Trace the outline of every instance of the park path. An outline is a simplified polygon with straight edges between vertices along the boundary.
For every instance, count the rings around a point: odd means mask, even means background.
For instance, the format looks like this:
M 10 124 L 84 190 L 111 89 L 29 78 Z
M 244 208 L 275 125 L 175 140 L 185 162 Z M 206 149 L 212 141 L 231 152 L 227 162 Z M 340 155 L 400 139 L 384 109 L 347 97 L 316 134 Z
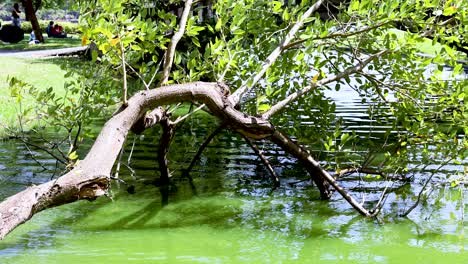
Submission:
M 37 58 L 44 57 L 60 56 L 61 55 L 72 54 L 80 52 L 85 50 L 89 47 L 85 46 L 80 47 L 65 48 L 57 49 L 42 50 L 24 51 L 4 50 L 0 50 L 0 57 L 7 57 L 5 56 L 14 57 Z

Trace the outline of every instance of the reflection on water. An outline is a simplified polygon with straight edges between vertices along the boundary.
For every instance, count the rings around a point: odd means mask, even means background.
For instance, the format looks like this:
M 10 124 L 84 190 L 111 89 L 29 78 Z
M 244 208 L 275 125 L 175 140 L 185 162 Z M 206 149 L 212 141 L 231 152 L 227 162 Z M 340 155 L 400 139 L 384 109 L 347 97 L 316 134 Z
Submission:
M 160 192 L 154 181 L 157 177 L 156 149 L 157 141 L 149 135 L 137 138 L 131 166 L 136 172 L 133 178 L 125 167 L 122 172 L 127 183 L 113 183 L 111 198 L 101 198 L 94 202 L 82 201 L 43 212 L 16 230 L 0 244 L 0 263 L 7 263 L 190 263 L 341 263 L 468 263 L 468 244 L 464 236 L 466 229 L 461 211 L 465 204 L 458 190 L 442 186 L 430 190 L 430 199 L 411 214 L 409 219 L 400 219 L 396 215 L 414 203 L 414 196 L 421 188 L 421 181 L 395 184 L 383 210 L 385 217 L 379 222 L 359 217 L 337 193 L 328 201 L 320 201 L 318 192 L 311 186 L 306 173 L 293 159 L 283 156 L 284 152 L 269 144 L 261 143 L 261 147 L 273 162 L 282 179 L 282 186 L 274 192 L 267 172 L 250 148 L 234 134 L 225 133 L 215 138 L 192 173 L 194 187 L 179 174 L 190 162 L 207 131 L 217 126 L 201 117 L 179 130 L 169 156 L 174 181 L 167 206 L 162 206 Z M 0 200 L 33 184 L 49 181 L 56 162 L 42 153 L 32 153 L 49 171 L 45 171 L 29 158 L 30 152 L 20 142 L 4 141 L 0 143 Z M 383 188 L 381 182 L 367 182 L 357 175 L 341 183 L 359 200 L 375 202 Z M 358 126 L 371 123 L 363 108 L 349 96 L 337 103 L 337 110 L 349 123 Z M 443 178 L 460 170 L 460 166 L 450 163 L 437 176 Z M 126 191 L 129 185 L 133 185 L 136 193 L 132 195 Z

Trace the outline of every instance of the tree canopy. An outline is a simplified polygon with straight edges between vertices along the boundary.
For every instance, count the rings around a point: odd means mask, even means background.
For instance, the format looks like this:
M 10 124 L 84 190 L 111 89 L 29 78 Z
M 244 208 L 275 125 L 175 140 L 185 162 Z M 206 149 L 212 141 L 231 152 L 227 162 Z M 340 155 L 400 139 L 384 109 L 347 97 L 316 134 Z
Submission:
M 162 70 L 177 30 L 181 28 L 183 1 L 156 2 L 152 4 L 143 1 L 83 2 L 83 22 L 84 42 L 95 41 L 104 55 L 101 60 L 117 66 L 129 65 L 126 70 L 140 78 L 142 85 L 204 81 L 226 82 L 233 94 L 230 98 L 246 113 L 270 120 L 277 126 L 287 128 L 291 118 L 296 125 L 304 112 L 311 113 L 315 121 L 316 135 L 311 135 L 328 150 L 342 148 L 354 134 L 337 132 L 344 129 L 334 114 L 335 104 L 327 95 L 327 90 L 339 91 L 343 86 L 350 86 L 370 104 L 378 122 L 391 120 L 392 126 L 388 131 L 396 131 L 397 142 L 425 148 L 436 146 L 435 152 L 448 157 L 464 160 L 466 142 L 457 140 L 457 135 L 466 133 L 466 87 L 463 80 L 457 77 L 463 73 L 463 50 L 466 46 L 466 13 L 464 1 L 411 1 L 402 3 L 396 1 L 201 1 L 193 5 L 180 41 L 174 51 L 170 74 Z M 394 150 L 388 149 L 390 170 L 403 171 L 406 163 L 392 162 L 397 156 L 408 157 L 407 153 L 396 153 L 400 146 L 394 146 Z M 448 78 L 442 75 L 444 65 L 454 68 Z M 121 54 L 126 55 L 123 65 Z M 396 164 L 402 164 L 401 168 L 395 169 Z M 202 17 L 202 13 L 214 15 Z M 449 141 L 454 144 L 438 144 Z

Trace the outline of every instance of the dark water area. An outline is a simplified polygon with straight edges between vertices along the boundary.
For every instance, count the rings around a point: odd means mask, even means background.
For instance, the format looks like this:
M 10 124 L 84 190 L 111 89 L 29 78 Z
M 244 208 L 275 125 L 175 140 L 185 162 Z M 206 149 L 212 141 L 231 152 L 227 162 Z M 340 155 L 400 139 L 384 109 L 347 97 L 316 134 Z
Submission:
M 273 145 L 263 142 L 258 145 L 272 162 L 281 179 L 281 187 L 273 191 L 268 172 L 250 147 L 237 134 L 225 132 L 216 137 L 206 150 L 192 172 L 193 184 L 180 173 L 188 164 L 207 134 L 218 126 L 213 119 L 200 115 L 184 125 L 177 133 L 169 154 L 173 185 L 170 189 L 167 206 L 163 206 L 160 189 L 155 181 L 158 177 L 156 157 L 158 128 L 142 136 L 130 136 L 122 159 L 125 164 L 134 141 L 135 147 L 129 168 L 123 165 L 120 174 L 126 183 L 113 182 L 109 197 L 103 197 L 93 202 L 82 201 L 41 212 L 26 224 L 21 226 L 0 243 L 0 263 L 468 263 L 468 241 L 465 237 L 467 230 L 465 216 L 465 188 L 453 188 L 446 184 L 433 184 L 426 192 L 429 197 L 406 218 L 399 218 L 398 214 L 409 208 L 415 201 L 424 181 L 439 166 L 435 163 L 416 173 L 412 182 L 371 181 L 364 175 L 353 175 L 339 182 L 359 201 L 365 201 L 365 206 L 370 206 L 380 198 L 380 194 L 387 186 L 390 192 L 379 220 L 367 219 L 360 216 L 335 192 L 330 201 L 320 201 L 318 192 L 308 180 L 308 175 L 295 160 Z M 44 153 L 32 150 L 36 159 L 49 170 L 44 171 L 30 156 L 31 152 L 20 141 L 0 141 L 0 200 L 31 185 L 47 181 L 52 177 L 56 162 Z M 359 128 L 359 133 L 375 133 L 376 139 L 386 128 L 373 125 L 367 114 L 367 109 L 349 90 L 347 95 L 337 101 L 337 113 L 346 120 L 349 129 Z M 434 181 L 450 178 L 463 172 L 464 165 L 449 163 L 436 173 Z M 303 127 L 312 126 L 304 116 Z M 129 186 L 133 186 L 135 194 L 127 192 Z M 410 167 L 419 167 L 417 159 Z

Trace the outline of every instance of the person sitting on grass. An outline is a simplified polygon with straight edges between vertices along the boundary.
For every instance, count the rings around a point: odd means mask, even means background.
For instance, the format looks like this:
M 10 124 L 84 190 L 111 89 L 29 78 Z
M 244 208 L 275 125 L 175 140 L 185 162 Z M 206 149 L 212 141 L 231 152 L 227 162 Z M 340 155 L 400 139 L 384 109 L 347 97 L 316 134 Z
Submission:
M 48 36 L 48 37 L 52 37 L 52 31 L 54 27 L 54 22 L 52 21 L 50 21 L 48 26 L 47 26 L 46 30 L 45 30 Z
M 52 37 L 57 38 L 66 38 L 67 36 L 67 35 L 63 30 L 62 26 L 60 26 L 57 24 L 55 24 L 51 32 Z
M 28 44 L 32 45 L 37 44 L 40 42 L 36 39 L 34 31 L 33 30 L 30 34 L 30 38 L 29 39 Z

